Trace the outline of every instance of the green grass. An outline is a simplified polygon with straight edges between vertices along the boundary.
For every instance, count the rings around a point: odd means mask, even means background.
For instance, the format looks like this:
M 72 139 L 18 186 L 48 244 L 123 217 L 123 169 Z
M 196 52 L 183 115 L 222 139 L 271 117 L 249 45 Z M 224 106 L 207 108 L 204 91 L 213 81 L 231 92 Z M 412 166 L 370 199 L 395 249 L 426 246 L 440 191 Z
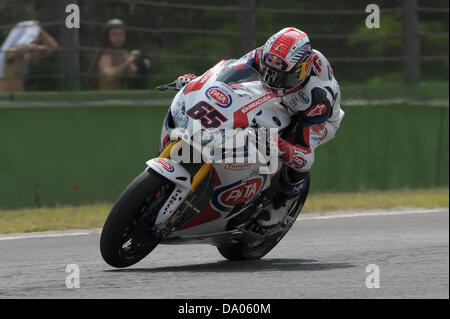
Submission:
M 313 212 L 334 211 L 345 210 L 368 209 L 385 209 L 403 207 L 432 208 L 443 207 L 449 207 L 449 188 L 435 188 L 437 189 L 419 190 L 407 190 L 387 191 L 356 193 L 336 193 L 312 194 L 305 203 L 304 212 Z
M 102 226 L 112 206 L 112 203 L 97 203 L 92 205 L 51 207 L 8 210 L 0 210 L 0 233 L 6 234 L 11 233 L 57 230 L 97 228 Z M 303 213 L 361 209 L 382 209 L 404 207 L 432 208 L 449 206 L 449 188 L 444 188 L 425 190 L 406 190 L 379 192 L 355 193 L 336 193 L 312 194 L 306 202 Z
M 108 213 L 112 206 L 110 203 L 97 203 L 97 204 L 74 206 L 62 206 L 54 207 L 32 208 L 5 210 L 0 210 L 0 233 L 33 232 L 55 230 L 78 229 L 84 229 L 102 227 Z

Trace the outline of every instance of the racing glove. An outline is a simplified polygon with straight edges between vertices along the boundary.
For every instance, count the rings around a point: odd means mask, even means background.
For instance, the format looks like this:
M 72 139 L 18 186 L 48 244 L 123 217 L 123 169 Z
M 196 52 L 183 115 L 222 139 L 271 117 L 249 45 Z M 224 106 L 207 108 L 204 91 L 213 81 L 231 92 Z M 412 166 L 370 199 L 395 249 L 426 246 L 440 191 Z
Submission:
M 306 148 L 298 145 L 294 145 L 285 140 L 278 136 L 271 136 L 269 139 L 271 144 L 278 148 L 279 152 L 279 156 L 281 160 L 289 166 L 295 169 L 300 169 L 307 165 L 307 159 L 306 159 L 311 152 L 310 148 Z
M 175 82 L 175 86 L 176 88 L 181 90 L 185 85 L 189 83 L 189 82 L 197 77 L 195 74 L 185 74 L 183 75 L 178 77 L 176 81 Z

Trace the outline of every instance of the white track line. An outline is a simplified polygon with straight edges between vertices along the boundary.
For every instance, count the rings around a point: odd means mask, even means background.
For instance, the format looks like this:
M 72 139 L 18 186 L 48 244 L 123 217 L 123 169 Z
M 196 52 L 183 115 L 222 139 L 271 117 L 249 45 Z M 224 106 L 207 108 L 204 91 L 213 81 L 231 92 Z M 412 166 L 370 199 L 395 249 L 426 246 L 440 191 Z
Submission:
M 340 218 L 366 217 L 389 216 L 393 216 L 413 214 L 418 214 L 437 213 L 448 212 L 448 208 L 443 209 L 413 210 L 389 211 L 356 212 L 346 213 L 341 214 L 337 213 L 327 213 L 320 215 L 305 217 L 301 215 L 297 218 L 296 222 L 301 222 L 307 220 L 335 219 Z
M 29 234 L 20 234 L 9 236 L 0 236 L 0 241 L 5 240 L 27 239 L 40 238 L 64 237 L 69 236 L 83 236 L 101 232 L 98 230 L 88 230 L 86 231 L 77 232 L 69 231 L 63 231 L 59 232 L 49 233 L 35 234 L 37 233 Z
M 443 208 L 439 209 L 419 210 L 382 211 L 342 213 L 324 213 L 319 215 L 315 213 L 311 213 L 316 216 L 301 216 L 295 221 L 298 222 L 313 220 L 334 219 L 343 218 L 366 217 L 389 216 L 393 216 L 413 214 L 420 214 L 439 213 L 448 212 L 449 208 Z M 0 236 L 0 241 L 7 240 L 42 238 L 62 237 L 71 236 L 82 236 L 101 233 L 101 229 L 91 229 L 93 230 L 77 231 L 66 231 L 47 233 L 20 234 L 8 236 Z

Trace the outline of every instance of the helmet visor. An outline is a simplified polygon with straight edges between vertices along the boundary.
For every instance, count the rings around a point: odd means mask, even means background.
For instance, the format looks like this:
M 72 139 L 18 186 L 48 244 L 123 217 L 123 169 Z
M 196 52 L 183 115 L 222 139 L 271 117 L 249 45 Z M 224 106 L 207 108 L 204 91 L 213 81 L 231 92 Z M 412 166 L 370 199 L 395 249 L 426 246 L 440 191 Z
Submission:
M 301 80 L 299 78 L 299 73 L 287 72 L 283 72 L 269 67 L 263 64 L 261 76 L 263 81 L 269 88 L 276 89 L 288 89 L 293 87 L 298 84 Z

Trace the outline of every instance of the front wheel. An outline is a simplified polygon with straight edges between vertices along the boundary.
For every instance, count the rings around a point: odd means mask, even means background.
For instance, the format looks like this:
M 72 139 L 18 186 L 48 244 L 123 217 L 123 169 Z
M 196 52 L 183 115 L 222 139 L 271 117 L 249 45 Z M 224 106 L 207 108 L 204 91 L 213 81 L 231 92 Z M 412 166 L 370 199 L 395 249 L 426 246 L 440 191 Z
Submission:
M 136 263 L 148 255 L 158 244 L 159 240 L 151 231 L 159 211 L 173 188 L 173 184 L 162 176 L 151 170 L 142 173 L 124 190 L 114 205 L 108 216 L 103 228 L 100 240 L 100 249 L 103 259 L 110 265 L 114 267 L 121 268 L 130 266 Z

